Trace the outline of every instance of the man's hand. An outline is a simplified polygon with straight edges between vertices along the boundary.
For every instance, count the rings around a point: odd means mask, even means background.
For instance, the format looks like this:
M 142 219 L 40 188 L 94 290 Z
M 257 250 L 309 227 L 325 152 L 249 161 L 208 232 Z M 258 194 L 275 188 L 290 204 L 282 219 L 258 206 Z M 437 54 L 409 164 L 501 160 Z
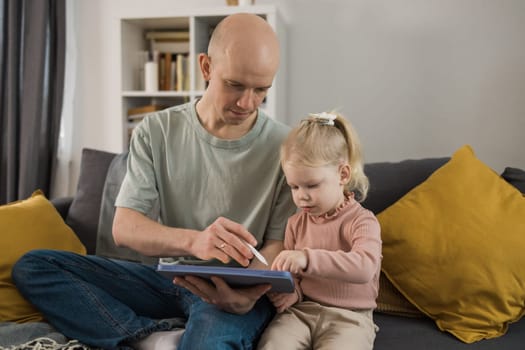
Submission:
M 272 264 L 271 270 L 288 271 L 294 274 L 300 275 L 306 268 L 308 264 L 308 260 L 307 256 L 305 252 L 301 250 L 282 250 L 279 254 L 275 259 Z
M 228 262 L 233 259 L 243 266 L 247 266 L 253 255 L 244 242 L 245 241 L 255 246 L 257 242 L 253 235 L 245 229 L 242 225 L 222 217 L 215 220 L 212 224 L 202 231 L 165 226 L 137 211 L 132 209 L 117 207 L 113 223 L 113 236 L 117 246 L 127 247 L 147 256 L 169 256 L 192 255 L 204 260 L 217 259 L 224 263 Z
M 212 283 L 198 277 L 192 276 L 187 276 L 183 278 L 179 277 L 174 278 L 174 283 L 187 289 L 205 301 L 216 306 L 224 311 L 236 314 L 245 314 L 251 310 L 259 298 L 271 289 L 271 285 L 267 284 L 259 285 L 251 287 L 245 287 L 237 289 L 230 288 L 226 282 L 220 278 L 212 277 Z
M 219 217 L 209 226 L 203 231 L 193 236 L 193 240 L 191 245 L 190 252 L 195 256 L 201 259 L 208 260 L 214 258 L 224 263 L 228 263 L 232 258 L 244 267 L 249 266 L 249 259 L 253 258 L 253 254 L 245 244 L 243 240 L 255 246 L 257 242 L 253 235 L 245 229 L 242 225 L 223 217 Z
M 291 293 L 269 293 L 267 294 L 269 298 L 273 304 L 276 308 L 277 312 L 280 313 L 284 311 L 291 306 L 295 304 L 295 303 L 299 301 L 298 293 L 295 291 Z

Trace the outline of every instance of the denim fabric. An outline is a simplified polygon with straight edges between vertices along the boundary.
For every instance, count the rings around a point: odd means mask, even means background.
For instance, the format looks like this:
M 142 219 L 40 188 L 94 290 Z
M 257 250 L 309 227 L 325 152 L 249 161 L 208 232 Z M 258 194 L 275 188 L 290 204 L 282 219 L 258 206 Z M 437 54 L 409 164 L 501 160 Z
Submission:
M 70 338 L 77 339 L 88 345 L 108 349 L 124 349 L 130 343 L 154 332 L 171 328 L 171 323 L 156 320 L 180 317 L 187 319 L 186 330 L 177 349 L 251 349 L 274 313 L 274 309 L 266 298 L 261 298 L 250 312 L 244 315 L 236 315 L 224 312 L 205 302 L 185 289 L 172 284 L 171 280 L 167 279 L 156 272 L 152 266 L 94 256 L 83 256 L 74 253 L 48 250 L 36 250 L 26 254 L 17 262 L 13 269 L 13 279 L 21 293 L 39 309 L 53 326 Z

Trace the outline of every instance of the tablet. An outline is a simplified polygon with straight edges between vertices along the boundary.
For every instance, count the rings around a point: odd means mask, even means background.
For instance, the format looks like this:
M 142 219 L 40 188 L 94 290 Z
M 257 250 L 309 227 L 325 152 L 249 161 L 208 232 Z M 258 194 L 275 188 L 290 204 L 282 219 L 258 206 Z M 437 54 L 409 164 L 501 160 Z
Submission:
M 203 278 L 208 279 L 212 276 L 216 276 L 222 278 L 232 287 L 237 287 L 250 286 L 260 284 L 272 284 L 271 292 L 277 292 L 290 293 L 294 291 L 294 283 L 293 278 L 290 272 L 284 271 L 260 270 L 237 267 L 225 267 L 194 265 L 175 265 L 159 264 L 156 271 L 172 280 L 176 276 L 182 276 L 191 275 Z

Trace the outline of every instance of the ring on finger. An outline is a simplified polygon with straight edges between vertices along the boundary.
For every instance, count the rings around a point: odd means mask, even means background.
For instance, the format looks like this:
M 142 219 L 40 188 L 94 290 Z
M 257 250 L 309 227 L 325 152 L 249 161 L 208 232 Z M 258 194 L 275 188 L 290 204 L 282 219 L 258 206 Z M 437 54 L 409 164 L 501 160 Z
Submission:
M 227 243 L 223 242 L 217 247 L 220 249 L 224 249 L 226 246 L 226 244 Z

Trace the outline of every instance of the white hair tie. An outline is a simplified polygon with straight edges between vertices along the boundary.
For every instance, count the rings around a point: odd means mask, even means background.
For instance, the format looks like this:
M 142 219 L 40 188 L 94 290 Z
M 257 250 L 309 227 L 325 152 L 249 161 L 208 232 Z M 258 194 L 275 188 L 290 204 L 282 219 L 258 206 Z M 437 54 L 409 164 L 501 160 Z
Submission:
M 321 112 L 323 113 L 313 113 L 309 114 L 310 117 L 314 119 L 314 121 L 322 125 L 326 125 L 333 126 L 336 124 L 334 122 L 336 118 L 336 114 L 325 112 Z

